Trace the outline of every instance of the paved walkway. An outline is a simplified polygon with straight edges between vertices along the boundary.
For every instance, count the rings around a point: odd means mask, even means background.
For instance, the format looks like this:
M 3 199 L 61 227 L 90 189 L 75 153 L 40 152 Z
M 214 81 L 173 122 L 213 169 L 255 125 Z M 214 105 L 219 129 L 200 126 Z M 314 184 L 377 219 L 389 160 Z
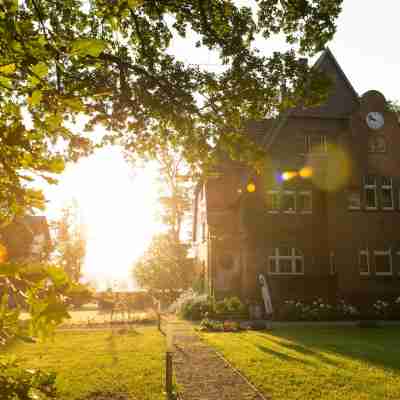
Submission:
M 178 386 L 179 398 L 183 400 L 268 400 L 237 371 L 230 366 L 229 363 L 212 349 L 201 341 L 191 325 L 183 321 L 170 320 L 168 326 L 168 340 L 173 352 L 173 363 L 175 376 Z

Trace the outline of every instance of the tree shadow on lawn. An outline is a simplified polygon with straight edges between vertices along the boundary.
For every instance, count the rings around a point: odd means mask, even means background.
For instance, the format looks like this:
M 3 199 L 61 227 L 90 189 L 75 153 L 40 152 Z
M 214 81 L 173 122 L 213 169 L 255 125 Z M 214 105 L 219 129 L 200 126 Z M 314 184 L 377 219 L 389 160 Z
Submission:
M 262 337 L 283 347 L 310 356 L 315 357 L 321 361 L 336 366 L 341 366 L 342 364 L 338 363 L 321 353 L 325 353 L 360 361 L 396 371 L 400 371 L 400 349 L 398 342 L 400 335 L 400 327 L 363 328 L 351 327 L 292 327 L 288 328 L 277 328 L 267 333 L 257 333 Z
M 336 367 L 341 366 L 341 363 L 336 362 L 322 354 L 318 351 L 313 350 L 308 347 L 292 342 L 284 341 L 269 337 L 268 340 L 272 341 L 278 345 L 284 348 L 301 354 L 305 356 L 310 356 L 316 358 L 320 362 Z M 261 350 L 266 352 L 270 352 L 271 354 L 276 353 L 275 355 L 281 355 L 281 358 L 287 358 L 287 361 L 295 361 L 300 362 L 304 364 L 317 366 L 318 364 L 314 362 L 294 357 L 287 354 L 278 352 L 270 349 L 264 346 L 258 346 Z
M 311 362 L 303 359 L 297 358 L 281 352 L 272 349 L 266 346 L 262 345 L 258 345 L 257 348 L 262 351 L 280 359 L 280 360 L 288 362 L 293 362 L 300 363 L 306 365 L 315 365 Z

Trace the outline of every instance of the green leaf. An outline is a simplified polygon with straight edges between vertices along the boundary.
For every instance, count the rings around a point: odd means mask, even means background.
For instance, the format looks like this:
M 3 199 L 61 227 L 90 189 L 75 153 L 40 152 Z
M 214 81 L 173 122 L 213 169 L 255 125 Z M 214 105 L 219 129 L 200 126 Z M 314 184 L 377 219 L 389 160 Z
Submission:
M 76 55 L 84 56 L 89 55 L 94 57 L 98 57 L 103 50 L 104 50 L 106 46 L 106 42 L 101 40 L 93 39 L 92 40 L 86 39 L 80 39 L 72 42 L 72 47 L 71 54 Z
M 57 114 L 55 114 L 47 117 L 45 121 L 49 128 L 53 130 L 58 128 L 61 127 L 63 119 L 61 115 Z
M 0 76 L 0 85 L 7 88 L 12 89 L 12 83 L 10 79 L 2 76 Z
M 53 173 L 62 173 L 65 168 L 65 164 L 63 159 L 59 157 L 57 157 L 52 159 L 50 165 Z
M 43 62 L 39 62 L 39 63 L 35 65 L 31 68 L 33 73 L 39 77 L 39 78 L 43 78 L 47 75 L 48 71 L 48 66 Z
M 63 100 L 64 104 L 70 108 L 74 111 L 79 112 L 84 110 L 83 104 L 81 100 L 78 98 L 68 98 Z
M 0 73 L 7 74 L 5 75 L 11 74 L 15 72 L 16 68 L 15 64 L 10 64 L 6 65 L 0 66 Z
M 31 106 L 35 106 L 39 104 L 40 104 L 42 97 L 42 92 L 39 90 L 34 90 L 32 94 L 28 101 Z

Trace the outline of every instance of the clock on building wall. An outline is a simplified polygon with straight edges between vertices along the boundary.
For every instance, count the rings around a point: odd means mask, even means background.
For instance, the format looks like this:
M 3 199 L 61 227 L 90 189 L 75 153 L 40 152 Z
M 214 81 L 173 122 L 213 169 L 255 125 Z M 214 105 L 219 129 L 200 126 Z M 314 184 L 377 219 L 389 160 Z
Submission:
M 379 112 L 369 112 L 366 117 L 367 126 L 373 130 L 378 130 L 382 128 L 384 124 L 384 119 L 383 115 Z

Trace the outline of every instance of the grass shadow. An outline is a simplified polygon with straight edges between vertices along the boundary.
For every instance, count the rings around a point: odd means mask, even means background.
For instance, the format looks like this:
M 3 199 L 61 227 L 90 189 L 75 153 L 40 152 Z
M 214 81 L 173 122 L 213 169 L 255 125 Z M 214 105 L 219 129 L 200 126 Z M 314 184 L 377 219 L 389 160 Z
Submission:
M 309 362 L 309 361 L 297 358 L 281 352 L 272 349 L 266 346 L 262 345 L 258 345 L 257 348 L 263 352 L 268 354 L 281 360 L 282 361 L 289 362 L 293 362 L 300 363 L 306 365 L 313 365 L 313 363 Z
M 342 364 L 334 361 L 320 352 L 320 351 L 292 341 L 284 341 L 269 337 L 268 339 L 273 342 L 280 346 L 284 347 L 285 349 L 293 351 L 302 354 L 302 355 L 316 358 L 318 361 L 332 366 L 338 367 L 342 365 Z
M 287 327 L 283 328 L 277 328 L 267 334 L 262 332 L 260 335 L 273 342 L 288 349 L 310 356 L 316 357 L 323 362 L 333 365 L 339 366 L 344 364 L 338 363 L 321 353 L 330 354 L 364 362 L 395 371 L 400 371 L 400 348 L 398 345 L 398 339 L 400 336 L 400 327 L 386 327 L 379 329 L 371 329 L 369 330 L 356 327 Z

